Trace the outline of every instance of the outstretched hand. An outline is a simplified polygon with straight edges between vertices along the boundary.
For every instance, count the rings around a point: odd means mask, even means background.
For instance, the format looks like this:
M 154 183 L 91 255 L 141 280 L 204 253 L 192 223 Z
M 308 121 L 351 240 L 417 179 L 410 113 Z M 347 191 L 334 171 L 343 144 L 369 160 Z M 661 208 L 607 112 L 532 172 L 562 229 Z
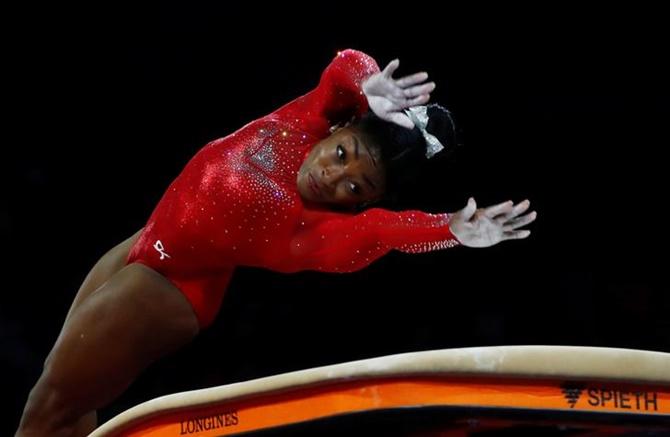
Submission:
M 425 104 L 430 100 L 430 94 L 435 88 L 435 82 L 424 83 L 428 78 L 428 73 L 422 72 L 396 79 L 391 77 L 399 65 L 399 60 L 395 59 L 386 66 L 383 71 L 373 74 L 364 81 L 362 85 L 363 92 L 367 98 L 369 107 L 376 115 L 382 119 L 410 129 L 414 128 L 414 122 L 402 111 L 410 107 Z
M 450 218 L 449 225 L 453 235 L 466 247 L 489 247 L 506 240 L 527 238 L 530 234 L 530 230 L 520 230 L 520 228 L 533 222 L 538 215 L 535 211 L 523 214 L 530 207 L 530 202 L 526 200 L 516 205 L 511 201 L 506 202 L 486 208 L 478 209 L 474 199 L 470 198 L 465 208 L 455 214 Z

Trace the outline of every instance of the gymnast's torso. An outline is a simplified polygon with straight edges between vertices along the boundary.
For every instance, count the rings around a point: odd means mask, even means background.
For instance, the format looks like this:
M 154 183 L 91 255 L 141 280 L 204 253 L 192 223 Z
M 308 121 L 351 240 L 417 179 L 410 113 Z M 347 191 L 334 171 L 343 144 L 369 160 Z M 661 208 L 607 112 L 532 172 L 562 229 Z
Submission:
M 291 239 L 301 223 L 304 207 L 296 188 L 296 175 L 305 155 L 319 138 L 315 133 L 306 131 L 270 115 L 249 124 L 229 136 L 211 142 L 198 152 L 169 187 L 153 212 L 131 254 L 131 258 L 135 256 L 157 259 L 159 272 L 178 277 L 189 277 L 215 273 L 228 266 L 240 265 L 257 266 L 282 270 L 281 262 L 288 250 Z

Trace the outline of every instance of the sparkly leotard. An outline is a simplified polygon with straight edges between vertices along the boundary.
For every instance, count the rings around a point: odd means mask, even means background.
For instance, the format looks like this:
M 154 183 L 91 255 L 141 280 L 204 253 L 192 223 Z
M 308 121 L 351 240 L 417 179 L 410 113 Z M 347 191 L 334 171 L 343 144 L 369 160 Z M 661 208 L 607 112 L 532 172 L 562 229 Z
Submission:
M 373 58 L 359 51 L 346 50 L 339 53 L 323 73 L 317 88 L 268 115 L 248 124 L 229 136 L 210 142 L 195 155 L 169 187 L 154 210 L 140 236 L 131 250 L 127 261 L 145 264 L 165 276 L 182 291 L 192 305 L 201 327 L 206 327 L 215 319 L 225 290 L 236 266 L 256 266 L 282 272 L 313 270 L 329 272 L 349 272 L 361 269 L 393 249 L 415 253 L 450 247 L 459 244 L 448 228 L 448 214 L 429 214 L 418 211 L 396 212 L 375 208 L 356 214 L 319 210 L 304 204 L 297 190 L 297 173 L 306 155 L 314 144 L 329 135 L 329 126 L 362 114 L 367 110 L 367 101 L 361 90 L 361 80 L 380 70 Z

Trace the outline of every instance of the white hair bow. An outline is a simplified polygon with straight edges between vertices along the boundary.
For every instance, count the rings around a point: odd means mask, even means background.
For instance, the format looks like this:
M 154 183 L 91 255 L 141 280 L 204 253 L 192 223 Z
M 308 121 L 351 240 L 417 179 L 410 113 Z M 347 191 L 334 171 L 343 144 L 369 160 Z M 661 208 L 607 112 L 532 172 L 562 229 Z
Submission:
M 433 135 L 429 133 L 426 129 L 429 119 L 427 112 L 427 106 L 416 106 L 406 109 L 404 112 L 420 130 L 427 144 L 426 157 L 429 159 L 442 150 L 444 147 L 438 139 Z

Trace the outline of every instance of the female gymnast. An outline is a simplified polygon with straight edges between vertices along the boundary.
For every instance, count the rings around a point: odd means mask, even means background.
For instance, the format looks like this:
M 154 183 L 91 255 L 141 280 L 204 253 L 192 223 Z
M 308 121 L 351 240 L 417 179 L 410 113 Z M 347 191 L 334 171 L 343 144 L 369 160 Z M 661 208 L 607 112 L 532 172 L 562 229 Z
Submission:
M 435 86 L 423 72 L 396 79 L 392 77 L 400 62 L 394 60 L 381 72 L 373 58 L 356 50 L 341 51 L 323 73 L 316 89 L 227 136 L 208 143 L 195 155 L 166 190 L 143 229 L 105 254 L 87 275 L 72 304 L 59 337 L 45 361 L 42 374 L 29 395 L 16 436 L 76 436 L 89 434 L 96 426 L 96 411 L 118 397 L 149 364 L 186 344 L 214 320 L 236 266 L 253 266 L 289 273 L 304 270 L 345 273 L 361 269 L 393 249 L 412 254 L 457 246 L 487 247 L 506 240 L 526 238 L 531 232 L 520 228 L 534 221 L 536 212 L 528 212 L 528 200 L 515 205 L 510 201 L 479 210 L 473 198 L 456 214 L 430 214 L 419 211 L 392 211 L 378 206 L 407 181 L 407 177 L 434 155 L 454 147 L 455 127 L 448 111 L 436 104 L 426 105 Z

